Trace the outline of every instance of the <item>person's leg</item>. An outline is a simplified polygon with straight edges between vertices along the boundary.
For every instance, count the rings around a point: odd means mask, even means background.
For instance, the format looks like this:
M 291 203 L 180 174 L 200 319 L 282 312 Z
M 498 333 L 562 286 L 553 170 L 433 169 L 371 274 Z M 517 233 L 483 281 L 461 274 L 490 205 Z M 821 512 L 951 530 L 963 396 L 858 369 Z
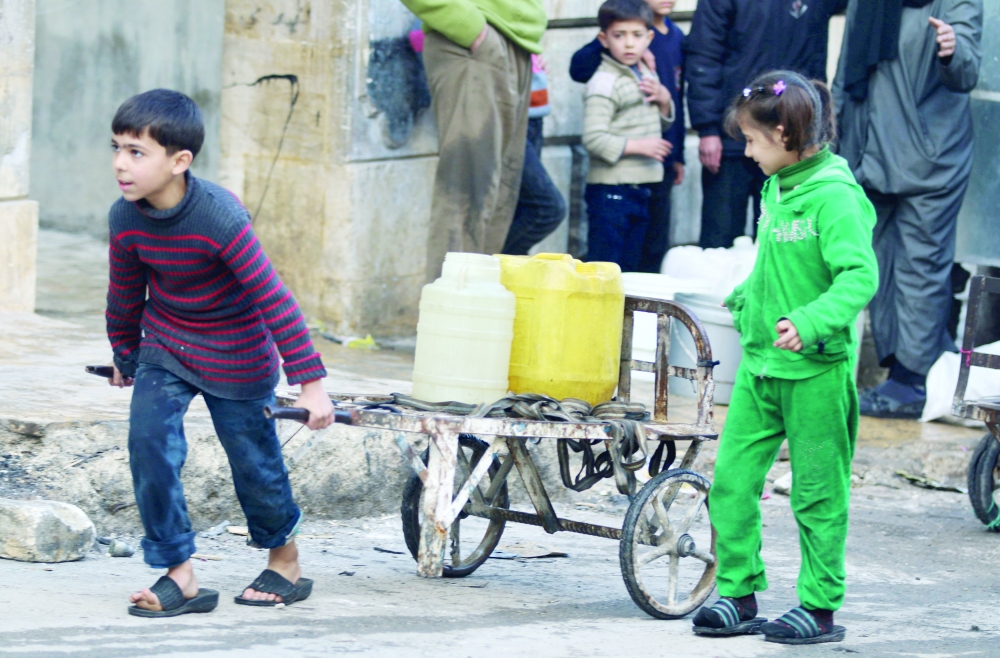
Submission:
M 252 546 L 270 549 L 268 568 L 278 573 L 294 585 L 301 578 L 301 572 L 294 538 L 302 513 L 294 502 L 287 471 L 283 459 L 274 420 L 266 418 L 263 411 L 265 406 L 274 404 L 274 394 L 255 400 L 228 400 L 207 394 L 203 394 L 212 417 L 214 426 L 229 460 L 237 496 L 246 517 Z M 242 597 L 253 600 L 276 600 L 275 595 L 262 593 L 247 589 Z
M 628 218 L 624 191 L 626 186 L 594 184 L 587 184 L 585 192 L 585 199 L 587 206 L 588 228 L 588 252 L 585 260 L 591 262 L 620 262 L 628 227 Z
M 897 287 L 898 341 L 894 354 L 896 361 L 910 371 L 924 377 L 944 351 L 957 351 L 954 343 L 948 334 L 947 323 L 952 300 L 951 275 L 954 259 L 957 218 L 964 196 L 966 186 L 964 181 L 958 188 L 919 196 L 901 197 L 896 217 L 900 238 L 901 251 L 895 262 L 895 274 Z
M 446 251 L 472 251 L 495 253 L 501 249 L 512 217 L 519 188 L 527 126 L 527 105 L 530 92 L 530 56 L 491 27 L 486 38 L 474 54 L 433 31 L 426 35 L 423 57 L 439 132 L 439 161 L 436 173 L 428 240 L 427 277 L 431 281 L 438 276 Z
M 664 180 L 660 183 L 650 184 L 651 197 L 648 205 L 649 222 L 637 271 L 652 273 L 660 273 L 663 261 L 670 244 L 670 214 L 671 192 L 674 185 L 675 171 L 672 165 L 664 168 Z
M 884 287 L 891 289 L 891 301 L 882 290 L 886 274 L 882 274 L 879 293 L 871 306 L 876 345 L 882 365 L 890 367 L 889 380 L 863 393 L 861 399 L 861 413 L 867 416 L 909 418 L 920 418 L 926 399 L 926 374 L 944 351 L 955 351 L 956 347 L 948 332 L 948 322 L 952 301 L 951 277 L 954 257 L 957 216 L 965 191 L 964 184 L 957 188 L 923 195 L 897 198 L 891 224 L 892 256 L 884 266 L 880 257 L 880 271 L 891 270 L 891 282 Z
M 900 239 L 897 226 L 894 220 L 898 201 L 894 195 L 887 195 L 866 189 L 866 194 L 876 210 L 877 221 L 873 233 L 873 248 L 877 258 L 879 273 L 879 285 L 875 296 L 869 305 L 869 311 L 873 336 L 877 354 L 880 364 L 884 364 L 894 356 L 898 334 L 897 326 L 895 269 L 894 264 Z
M 767 589 L 764 563 L 761 557 L 761 515 L 759 503 L 768 471 L 776 459 L 785 432 L 779 404 L 779 379 L 755 377 L 741 366 L 738 371 L 724 429 L 720 441 L 709 499 L 712 525 L 717 534 L 716 545 L 718 569 L 716 578 L 719 594 L 724 597 L 739 598 Z
M 131 404 L 128 444 L 129 462 L 137 505 L 145 532 L 141 543 L 145 562 L 154 568 L 166 568 L 187 599 L 193 598 L 199 591 L 189 558 L 195 551 L 194 533 L 188 515 L 180 473 L 186 459 L 187 447 L 182 421 L 191 400 L 199 391 L 162 367 L 142 364 L 136 374 Z M 131 602 L 146 610 L 161 610 L 159 598 L 147 588 L 131 595 Z
M 782 382 L 781 404 L 787 433 L 792 472 L 791 506 L 799 528 L 801 566 L 796 587 L 801 607 L 760 628 L 766 636 L 781 641 L 826 636 L 816 641 L 836 641 L 843 638 L 843 629 L 834 627 L 833 614 L 843 604 L 845 589 L 845 552 L 847 535 L 852 462 L 858 427 L 858 401 L 851 361 L 844 361 L 826 372 L 804 380 Z
M 707 248 L 731 247 L 735 238 L 744 234 L 747 206 L 752 178 L 751 172 L 744 164 L 744 156 L 734 157 L 725 155 L 721 160 L 719 173 L 713 174 L 703 167 L 702 174 L 703 204 L 702 209 L 702 225 L 700 247 Z
M 512 222 L 501 253 L 512 255 L 527 255 L 531 248 L 550 234 L 560 225 L 566 215 L 566 204 L 562 196 L 550 178 L 541 161 L 541 140 L 542 118 L 530 119 L 528 137 L 525 150 L 523 173 L 521 178 L 520 193 Z
M 767 473 L 776 458 L 784 436 L 779 404 L 779 384 L 773 378 L 757 378 L 740 366 L 738 372 L 717 456 L 709 502 L 712 526 L 716 534 L 716 555 L 718 562 L 716 581 L 721 598 L 710 607 L 703 607 L 693 619 L 694 632 L 701 635 L 725 635 L 754 634 L 766 619 L 757 617 L 757 604 L 755 593 L 767 589 L 764 563 L 761 556 L 761 514 L 759 504 Z
M 639 185 L 637 186 L 623 186 L 624 205 L 627 219 L 626 231 L 619 263 L 622 272 L 631 272 L 638 271 L 649 224 L 649 205 L 651 194 L 650 185 Z

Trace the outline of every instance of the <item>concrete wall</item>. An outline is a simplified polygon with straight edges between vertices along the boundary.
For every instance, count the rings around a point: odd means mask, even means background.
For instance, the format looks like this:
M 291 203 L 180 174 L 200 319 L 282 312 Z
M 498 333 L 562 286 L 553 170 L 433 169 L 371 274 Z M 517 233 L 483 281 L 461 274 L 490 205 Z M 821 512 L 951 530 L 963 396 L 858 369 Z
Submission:
M 34 96 L 34 144 L 31 171 L 31 196 L 40 202 L 41 223 L 47 227 L 106 235 L 108 207 L 120 194 L 112 174 L 109 148 L 111 119 L 120 103 L 135 94 L 157 87 L 173 88 L 194 97 L 205 114 L 207 133 L 203 150 L 196 160 L 194 170 L 200 176 L 216 180 L 219 160 L 219 106 L 224 0 L 37 0 L 37 45 Z
M 33 311 L 35 302 L 35 263 L 38 208 L 36 202 L 28 200 L 30 178 L 32 85 L 33 80 L 35 5 L 34 0 L 0 0 L 0 311 Z

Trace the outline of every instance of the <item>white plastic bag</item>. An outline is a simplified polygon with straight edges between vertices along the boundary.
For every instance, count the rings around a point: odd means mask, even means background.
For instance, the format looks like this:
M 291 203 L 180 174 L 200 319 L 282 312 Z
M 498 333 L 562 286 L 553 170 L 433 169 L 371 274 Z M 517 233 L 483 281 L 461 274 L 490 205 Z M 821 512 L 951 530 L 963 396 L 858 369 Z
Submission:
M 933 365 L 927 376 L 927 398 L 920 421 L 927 422 L 939 419 L 969 425 L 980 425 L 979 421 L 957 418 L 952 415 L 952 405 L 963 355 L 949 352 L 945 352 Z M 973 367 L 970 371 L 969 381 L 965 396 L 966 400 L 972 401 L 988 397 L 1000 395 L 1000 370 Z M 1000 341 L 978 347 L 975 351 L 995 355 L 1000 354 Z

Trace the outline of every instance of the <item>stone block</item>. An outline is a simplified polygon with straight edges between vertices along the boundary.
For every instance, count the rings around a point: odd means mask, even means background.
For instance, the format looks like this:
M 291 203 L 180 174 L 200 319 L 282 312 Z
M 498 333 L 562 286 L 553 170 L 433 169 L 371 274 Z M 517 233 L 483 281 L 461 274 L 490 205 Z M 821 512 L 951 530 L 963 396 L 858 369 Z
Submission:
M 35 6 L 34 0 L 0 0 L 0 88 L 0 200 L 28 196 L 29 164 L 32 118 L 32 77 L 34 65 Z
M 0 558 L 31 562 L 64 562 L 82 559 L 93 545 L 95 533 L 94 525 L 86 514 L 76 506 L 66 503 L 51 501 L 28 501 L 0 499 Z
M 0 202 L 0 312 L 22 311 L 33 312 L 35 303 L 36 259 L 38 220 L 38 205 L 35 201 L 22 200 L 16 201 Z

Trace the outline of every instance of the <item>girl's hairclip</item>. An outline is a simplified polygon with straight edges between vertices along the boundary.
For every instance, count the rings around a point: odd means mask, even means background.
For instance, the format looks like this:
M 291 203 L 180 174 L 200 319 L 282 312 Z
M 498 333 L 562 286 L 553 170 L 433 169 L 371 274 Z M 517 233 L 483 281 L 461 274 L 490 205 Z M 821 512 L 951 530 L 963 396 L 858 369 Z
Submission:
M 752 95 L 756 93 L 762 93 L 767 89 L 762 85 L 754 88 L 748 87 L 744 88 L 742 94 L 744 98 L 748 98 Z
M 775 96 L 779 96 L 786 90 L 787 86 L 784 80 L 778 80 L 772 87 Z
M 749 87 L 745 87 L 747 88 L 744 88 L 742 94 L 744 98 L 749 98 L 753 90 Z

